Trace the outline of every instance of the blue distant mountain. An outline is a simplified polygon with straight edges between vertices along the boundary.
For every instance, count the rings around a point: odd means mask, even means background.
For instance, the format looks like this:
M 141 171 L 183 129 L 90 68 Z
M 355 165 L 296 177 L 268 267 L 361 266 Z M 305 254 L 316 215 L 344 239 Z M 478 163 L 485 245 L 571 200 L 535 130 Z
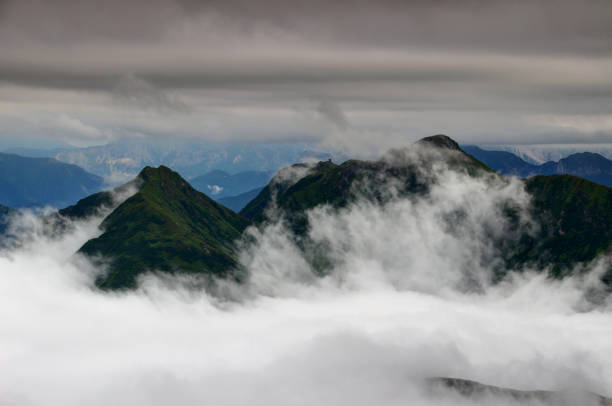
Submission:
M 218 144 L 202 142 L 166 142 L 158 141 L 146 142 L 131 140 L 126 140 L 105 145 L 50 152 L 50 156 L 60 161 L 77 165 L 116 184 L 122 183 L 136 176 L 143 167 L 165 165 L 175 169 L 188 180 L 215 169 L 233 173 L 248 171 L 276 171 L 281 168 L 311 157 L 313 153 L 309 144 L 303 143 L 255 144 Z
M 63 163 L 51 158 L 33 158 L 10 154 L 0 153 L 0 204 L 13 208 L 23 208 L 45 206 L 61 207 L 74 203 L 84 197 L 100 190 L 103 186 L 103 178 L 87 172 L 83 169 L 75 165 Z
M 304 142 L 256 144 L 234 144 L 212 143 L 201 141 L 184 141 L 172 142 L 157 140 L 122 140 L 104 145 L 78 148 L 74 147 L 49 149 L 23 148 L 13 148 L 3 152 L 32 157 L 43 157 L 54 158 L 62 162 L 77 165 L 89 172 L 103 177 L 108 184 L 119 185 L 133 178 L 146 166 L 155 166 L 164 165 L 173 168 L 188 180 L 214 170 L 221 170 L 232 174 L 248 171 L 275 171 L 297 162 L 316 162 L 332 158 L 336 161 L 346 160 L 344 156 L 321 151 L 314 145 Z M 253 186 L 238 193 L 245 192 L 257 186 Z
M 237 213 L 239 212 L 252 200 L 263 190 L 263 187 L 260 187 L 235 196 L 231 196 L 218 199 L 217 202 L 232 210 Z
M 528 163 L 512 153 L 504 151 L 490 151 L 482 149 L 476 146 L 462 146 L 463 150 L 499 173 L 505 175 L 511 175 L 525 178 L 537 175 L 568 174 L 576 176 L 607 186 L 612 186 L 612 161 L 597 153 L 585 152 L 573 154 L 556 162 L 551 161 L 538 165 Z
M 206 194 L 213 199 L 218 200 L 228 197 L 237 196 L 257 188 L 263 188 L 269 181 L 273 177 L 274 171 L 245 171 L 234 174 L 219 170 L 213 170 L 190 180 L 190 184 L 197 190 Z

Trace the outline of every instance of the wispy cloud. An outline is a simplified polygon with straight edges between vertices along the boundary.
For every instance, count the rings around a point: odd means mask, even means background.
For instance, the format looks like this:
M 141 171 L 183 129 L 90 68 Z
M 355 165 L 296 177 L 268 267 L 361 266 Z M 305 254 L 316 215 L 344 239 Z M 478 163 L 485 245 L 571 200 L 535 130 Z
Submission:
M 610 396 L 608 383 L 612 380 L 612 315 L 609 304 L 594 305 L 584 301 L 585 290 L 597 288 L 597 278 L 553 281 L 527 270 L 496 285 L 487 284 L 488 261 L 478 261 L 494 252 L 482 230 L 504 228 L 499 216 L 500 204 L 509 199 L 525 206 L 529 201 L 519 182 L 486 183 L 440 171 L 441 180 L 427 200 L 392 200 L 389 205 L 378 206 L 362 201 L 336 212 L 325 207 L 312 212 L 313 238 L 328 241 L 335 268 L 327 278 L 315 277 L 282 222 L 272 222 L 263 234 L 255 230 L 242 258 L 252 277 L 248 286 L 228 286 L 241 301 L 228 301 L 196 289 L 190 278 L 146 276 L 137 292 L 103 293 L 92 288 L 97 270 L 73 255 L 80 245 L 98 233 L 94 221 L 75 225 L 73 232 L 55 240 L 34 232 L 20 248 L 0 254 L 0 357 L 4 368 L 1 397 L 4 403 L 26 405 L 116 404 L 120 405 L 197 404 L 201 403 L 283 405 L 323 403 L 343 405 L 400 404 L 444 405 L 455 404 L 519 405 L 522 400 L 493 393 L 484 398 L 462 398 L 453 392 L 431 393 L 426 383 L 427 377 L 444 376 L 459 377 L 517 389 L 566 390 L 559 396 L 569 403 L 590 404 L 582 389 Z M 459 208 L 466 209 L 464 220 L 454 234 L 447 229 L 442 218 Z M 478 276 L 485 288 L 478 292 L 463 289 L 460 281 L 464 275 Z M 604 270 L 595 263 L 592 276 Z M 551 404 L 539 398 L 532 404 Z

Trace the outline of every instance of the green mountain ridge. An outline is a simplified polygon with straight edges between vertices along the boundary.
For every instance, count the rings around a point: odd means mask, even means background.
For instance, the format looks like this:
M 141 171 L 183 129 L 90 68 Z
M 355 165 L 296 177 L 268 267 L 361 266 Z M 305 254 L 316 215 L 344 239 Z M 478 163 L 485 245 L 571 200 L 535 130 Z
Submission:
M 444 155 L 431 155 L 431 150 L 416 161 L 405 160 L 404 155 L 410 150 L 392 150 L 379 161 L 348 161 L 338 166 L 330 162 L 322 162 L 311 168 L 306 175 L 291 185 L 274 178 L 240 213 L 257 223 L 264 222 L 271 212 L 284 215 L 293 231 L 299 236 L 306 235 L 308 227 L 306 211 L 322 204 L 327 204 L 334 208 L 341 208 L 362 197 L 384 202 L 386 185 L 391 184 L 405 197 L 426 195 L 432 179 L 427 178 L 427 172 L 442 158 L 449 169 L 463 171 L 471 176 L 492 175 L 492 170 L 471 156 L 463 152 L 457 143 L 448 137 L 439 135 L 422 139 L 415 145 L 432 147 Z M 539 270 L 550 269 L 552 276 L 559 277 L 567 275 L 576 265 L 585 264 L 605 253 L 609 253 L 612 247 L 612 189 L 572 175 L 533 176 L 525 181 L 526 190 L 533 197 L 529 215 L 536 221 L 538 231 L 520 229 L 518 224 L 514 224 L 515 230 L 520 236 L 517 242 L 502 241 L 498 243 L 505 261 L 504 269 L 522 269 L 529 266 Z M 612 287 L 612 269 L 603 277 L 606 283 Z M 510 210 L 507 214 L 510 223 L 516 222 Z M 297 242 L 304 247 L 310 246 L 298 238 Z M 324 254 L 316 252 L 310 255 L 317 258 Z
M 539 175 L 525 180 L 526 189 L 533 198 L 532 216 L 536 219 L 541 228 L 536 236 L 526 238 L 522 246 L 513 259 L 518 263 L 528 263 L 543 267 L 549 264 L 553 265 L 552 272 L 554 276 L 564 276 L 574 265 L 591 261 L 601 254 L 610 252 L 612 248 L 612 188 L 607 187 L 572 175 Z M 604 278 L 608 285 L 612 287 L 612 268 Z
M 425 196 L 437 179 L 431 174 L 442 168 L 461 172 L 473 177 L 505 179 L 465 152 L 449 137 L 438 135 L 421 140 L 409 148 L 392 150 L 377 161 L 349 160 L 339 165 L 327 160 L 314 165 L 297 164 L 282 170 L 237 214 L 194 189 L 175 172 L 164 166 L 157 168 L 145 167 L 138 177 L 139 191 L 116 208 L 102 223 L 103 235 L 87 242 L 79 251 L 95 259 L 99 257 L 110 261 L 107 274 L 98 280 L 98 286 L 105 289 L 135 288 L 138 275 L 147 271 L 182 272 L 240 280 L 244 275 L 237 262 L 238 253 L 235 243 L 248 225 L 264 223 L 272 216 L 282 214 L 295 234 L 296 241 L 317 272 L 326 270 L 325 247 L 309 245 L 305 240 L 309 226 L 307 211 L 322 204 L 341 209 L 363 197 L 382 204 L 397 196 L 411 198 Z M 523 230 L 518 222 L 513 223 L 520 236 L 513 244 L 502 245 L 506 269 L 523 269 L 527 266 L 551 270 L 552 276 L 561 277 L 567 275 L 575 265 L 589 262 L 599 255 L 610 252 L 612 244 L 612 189 L 573 176 L 555 175 L 534 177 L 525 181 L 526 190 L 532 197 L 531 215 L 537 223 L 536 230 Z M 109 198 L 105 193 L 90 196 L 62 212 L 64 216 L 85 216 Z M 506 214 L 511 224 L 515 215 L 510 208 Z M 612 285 L 612 271 L 603 280 Z M 389 193 L 390 185 L 396 193 Z
M 120 205 L 102 222 L 101 227 L 104 231 L 102 235 L 88 241 L 79 251 L 93 258 L 101 256 L 110 259 L 109 272 L 97 281 L 98 286 L 105 289 L 135 288 L 137 276 L 149 270 L 156 270 L 168 272 L 188 272 L 238 278 L 238 272 L 231 273 L 236 264 L 236 253 L 233 243 L 247 226 L 249 221 L 217 203 L 205 195 L 195 190 L 175 172 L 164 166 L 157 168 L 145 167 L 137 177 L 142 184 L 140 190 Z
M 493 173 L 487 166 L 461 150 L 456 142 L 444 135 L 439 135 L 420 139 L 412 148 L 396 149 L 391 150 L 377 161 L 350 160 L 338 165 L 329 161 L 321 162 L 310 168 L 301 163 L 283 171 L 302 169 L 306 174 L 294 183 L 288 183 L 282 171 L 261 191 L 259 195 L 241 210 L 240 214 L 256 222 L 265 221 L 269 208 L 274 206 L 288 216 L 294 231 L 300 234 L 306 232 L 305 212 L 321 204 L 328 204 L 335 208 L 344 207 L 355 200 L 365 198 L 381 202 L 390 197 L 386 193 L 386 186 L 392 186 L 404 196 L 426 193 L 434 179 L 427 175 L 433 171 L 433 166 L 442 162 L 453 170 L 462 171 L 473 176 L 478 176 L 482 173 Z

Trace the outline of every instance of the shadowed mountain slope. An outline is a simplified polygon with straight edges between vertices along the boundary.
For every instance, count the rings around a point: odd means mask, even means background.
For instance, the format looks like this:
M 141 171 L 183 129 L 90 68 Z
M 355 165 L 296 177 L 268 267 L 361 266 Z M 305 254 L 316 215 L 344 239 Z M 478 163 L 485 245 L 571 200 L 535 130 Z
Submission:
M 8 219 L 13 210 L 7 207 L 0 205 L 0 234 L 4 233 L 6 229 L 8 221 Z
M 533 200 L 532 215 L 541 228 L 535 236 L 525 238 L 520 249 L 513 258 L 519 263 L 531 263 L 541 267 L 551 264 L 553 276 L 564 276 L 576 263 L 589 261 L 612 248 L 612 189 L 572 175 L 551 175 L 549 176 L 536 176 L 526 180 L 526 188 Z M 610 273 L 605 280 L 610 286 Z

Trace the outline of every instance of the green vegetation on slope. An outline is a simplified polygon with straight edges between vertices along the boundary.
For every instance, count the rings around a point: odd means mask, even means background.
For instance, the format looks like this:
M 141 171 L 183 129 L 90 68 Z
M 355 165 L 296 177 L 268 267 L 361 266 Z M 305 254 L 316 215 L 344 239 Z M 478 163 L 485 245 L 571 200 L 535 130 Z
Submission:
M 99 215 L 101 210 L 105 208 L 111 208 L 119 202 L 115 200 L 135 189 L 139 189 L 140 179 L 138 178 L 131 181 L 112 190 L 102 191 L 86 197 L 80 200 L 75 204 L 67 207 L 58 211 L 58 214 L 62 217 L 72 220 L 78 220 L 87 218 L 95 215 Z
M 485 165 L 463 152 L 455 141 L 446 136 L 439 135 L 422 139 L 411 149 L 392 150 L 378 161 L 349 160 L 339 165 L 329 162 L 320 162 L 309 170 L 306 175 L 294 183 L 285 181 L 286 176 L 282 172 L 307 168 L 301 163 L 280 172 L 240 213 L 256 222 L 265 221 L 267 210 L 275 206 L 288 218 L 294 231 L 299 234 L 303 234 L 307 228 L 305 212 L 321 204 L 328 204 L 334 207 L 342 207 L 357 199 L 363 198 L 376 200 L 381 202 L 389 198 L 390 186 L 401 195 L 407 196 L 426 193 L 429 188 L 431 180 L 427 175 L 435 164 L 443 161 L 450 169 L 466 172 L 474 177 L 483 172 L 492 172 Z
M 612 245 L 612 189 L 572 175 L 552 175 L 548 176 L 536 176 L 526 180 L 526 187 L 533 199 L 532 216 L 540 227 L 536 235 L 524 238 L 519 249 L 512 258 L 513 263 L 526 264 L 533 264 L 539 267 L 553 265 L 552 272 L 554 276 L 563 276 L 577 263 L 591 261 L 600 254 L 609 251 Z
M 248 224 L 248 220 L 234 213 L 193 188 L 175 172 L 161 165 L 157 168 L 146 167 L 140 174 L 141 189 L 118 207 L 104 220 L 101 226 L 105 231 L 100 237 L 88 241 L 80 251 L 91 256 L 99 255 L 111 260 L 109 272 L 97 282 L 100 287 L 111 289 L 135 287 L 137 276 L 145 271 L 154 270 L 169 272 L 191 272 L 225 277 L 236 265 L 236 255 L 233 244 Z
M 135 286 L 137 275 L 148 270 L 171 272 L 190 272 L 240 279 L 241 275 L 237 270 L 234 242 L 249 223 L 248 218 L 256 222 L 263 222 L 270 215 L 283 215 L 296 235 L 296 241 L 317 272 L 325 273 L 329 266 L 324 245 L 318 245 L 308 240 L 307 210 L 325 204 L 338 209 L 363 198 L 383 203 L 397 195 L 409 198 L 427 194 L 436 177 L 431 175 L 439 165 L 474 176 L 491 173 L 489 168 L 466 154 L 448 137 L 436 136 L 422 140 L 412 149 L 391 151 L 378 161 L 351 160 L 338 165 L 329 161 L 310 166 L 299 164 L 283 170 L 237 215 L 194 189 L 177 174 L 167 168 L 145 168 L 139 176 L 143 188 L 111 213 L 103 222 L 104 234 L 86 243 L 80 250 L 85 253 L 111 259 L 110 272 L 98 282 L 102 288 L 129 288 Z M 526 180 L 526 188 L 533 198 L 531 214 L 537 225 L 530 233 L 523 230 L 517 219 L 509 232 L 517 234 L 497 243 L 506 261 L 505 269 L 522 269 L 525 265 L 543 269 L 552 268 L 552 276 L 563 277 L 575 264 L 593 260 L 598 255 L 609 251 L 612 241 L 612 189 L 576 177 L 565 176 L 539 176 Z M 109 198 L 103 194 L 97 194 L 66 210 L 65 215 L 85 215 Z M 511 206 L 505 212 L 510 220 L 517 217 Z M 612 272 L 603 279 L 612 286 Z
M 303 163 L 283 170 L 239 213 L 257 223 L 263 222 L 269 216 L 282 215 L 295 235 L 295 241 L 317 273 L 324 274 L 329 270 L 331 264 L 327 256 L 325 244 L 312 242 L 308 237 L 309 228 L 307 211 L 319 205 L 328 205 L 334 208 L 342 208 L 355 201 L 365 199 L 382 203 L 398 195 L 408 198 L 415 196 L 422 196 L 427 193 L 434 179 L 431 175 L 441 163 L 453 170 L 460 171 L 472 176 L 478 176 L 491 170 L 461 150 L 454 140 L 442 135 L 422 139 L 411 148 L 390 151 L 378 161 L 350 160 L 338 165 L 329 161 L 320 163 L 308 169 Z M 293 173 L 303 174 L 296 181 Z
M 444 136 L 434 136 L 419 141 L 417 145 L 429 145 L 440 151 L 442 155 L 421 154 L 421 158 L 404 160 L 406 151 L 400 150 L 392 151 L 379 161 L 348 161 L 339 166 L 329 162 L 321 162 L 295 183 L 288 183 L 276 178 L 252 201 L 240 213 L 256 222 L 264 221 L 270 209 L 284 215 L 293 231 L 298 235 L 298 243 L 306 250 L 310 245 L 299 240 L 308 230 L 306 211 L 320 205 L 327 204 L 333 207 L 342 207 L 359 197 L 384 201 L 386 185 L 392 184 L 399 193 L 407 197 L 426 194 L 434 179 L 427 178 L 427 172 L 431 170 L 433 161 L 444 162 L 450 169 L 463 171 L 472 176 L 491 171 L 488 167 L 464 153 L 454 141 Z M 577 177 L 566 175 L 535 176 L 525 181 L 526 188 L 533 200 L 530 214 L 537 226 L 530 232 L 518 228 L 518 219 L 512 208 L 506 209 L 506 217 L 515 223 L 515 231 L 519 237 L 516 242 L 510 234 L 506 240 L 495 242 L 506 261 L 504 268 L 517 269 L 530 266 L 540 269 L 550 268 L 553 276 L 561 277 L 567 274 L 575 265 L 591 261 L 601 254 L 610 251 L 612 244 L 612 189 Z M 323 261 L 325 247 L 316 247 L 315 252 L 307 254 L 319 262 Z M 612 287 L 612 270 L 603 279 Z

